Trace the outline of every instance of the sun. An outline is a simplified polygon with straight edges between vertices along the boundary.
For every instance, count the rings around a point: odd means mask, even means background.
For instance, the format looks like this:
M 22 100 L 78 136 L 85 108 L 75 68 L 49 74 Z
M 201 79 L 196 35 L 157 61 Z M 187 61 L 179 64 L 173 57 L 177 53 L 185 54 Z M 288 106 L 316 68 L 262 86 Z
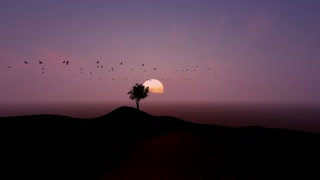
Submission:
M 149 87 L 149 92 L 154 93 L 160 94 L 164 93 L 164 87 L 163 85 L 159 80 L 155 79 L 150 79 L 146 81 L 142 84 L 146 87 Z

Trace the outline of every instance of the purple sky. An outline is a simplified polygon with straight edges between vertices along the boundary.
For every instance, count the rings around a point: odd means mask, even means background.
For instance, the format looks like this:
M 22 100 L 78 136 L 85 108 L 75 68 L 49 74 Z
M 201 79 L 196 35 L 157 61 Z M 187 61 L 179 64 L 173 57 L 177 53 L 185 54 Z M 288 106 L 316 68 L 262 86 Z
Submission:
M 153 102 L 205 102 L 278 103 L 320 103 L 320 50 L 320 1 L 316 0 L 223 0 L 219 1 L 203 0 L 126 0 L 17 0 L 1 0 L 0 5 L 0 104 L 14 103 L 107 102 L 131 102 L 127 93 L 136 81 L 142 83 L 149 78 L 159 79 L 165 86 L 165 94 L 152 94 L 144 101 Z M 63 65 L 63 60 L 70 60 L 70 65 Z M 97 68 L 97 59 L 103 67 Z M 44 61 L 42 65 L 38 64 L 39 60 Z M 25 59 L 30 64 L 24 64 Z M 114 71 L 108 72 L 113 67 Z

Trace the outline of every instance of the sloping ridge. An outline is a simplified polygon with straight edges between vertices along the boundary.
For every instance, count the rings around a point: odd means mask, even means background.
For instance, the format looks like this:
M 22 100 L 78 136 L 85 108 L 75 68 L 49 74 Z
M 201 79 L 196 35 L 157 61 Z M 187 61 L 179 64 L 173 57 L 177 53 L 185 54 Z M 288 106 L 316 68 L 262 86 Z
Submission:
M 145 112 L 136 109 L 132 107 L 122 106 L 107 114 L 96 119 L 97 126 L 101 127 L 104 132 L 108 131 L 108 133 L 116 134 L 126 136 L 126 135 L 133 136 L 137 136 L 137 138 L 143 138 L 161 135 L 181 129 L 191 125 L 189 124 L 193 124 L 176 118 L 160 116 L 159 117 L 151 115 Z
M 149 117 L 153 116 L 143 111 L 138 110 L 135 108 L 127 106 L 122 106 L 118 108 L 117 108 L 109 113 L 99 118 L 110 117 L 116 117 L 114 116 L 121 117 L 126 117 L 126 115 L 141 116 L 139 117 L 143 116 L 145 117 Z
M 258 127 L 231 128 L 220 126 L 191 123 L 169 116 L 154 116 L 131 107 L 122 106 L 103 116 L 92 119 L 78 119 L 64 116 L 46 115 L 40 115 L 5 118 L 0 118 L 0 139 L 3 157 L 0 163 L 4 168 L 0 169 L 0 175 L 10 174 L 13 179 L 20 179 L 16 175 L 21 175 L 25 177 L 44 179 L 49 179 L 48 175 L 55 179 L 61 179 L 61 175 L 70 179 L 97 179 L 102 172 L 106 173 L 125 160 L 138 143 L 142 143 L 143 152 L 146 147 L 156 150 L 153 145 L 159 145 L 158 154 L 161 154 L 162 145 L 156 143 L 177 139 L 173 142 L 184 141 L 188 144 L 181 149 L 190 152 L 188 148 L 194 146 L 197 153 L 199 144 L 204 151 L 210 147 L 214 149 L 218 147 L 222 149 L 221 153 L 226 155 L 226 161 L 233 165 L 234 161 L 223 149 L 231 150 L 241 154 L 240 160 L 235 162 L 241 164 L 248 157 L 258 162 L 268 166 L 276 167 L 287 176 L 293 168 L 294 173 L 305 166 L 302 175 L 314 172 L 310 163 L 320 161 L 318 143 L 320 139 L 319 134 L 299 132 L 287 130 Z M 212 151 L 208 151 L 202 155 L 205 159 L 212 156 Z M 196 158 L 199 154 L 189 153 Z M 189 147 L 190 138 L 194 140 Z M 168 149 L 171 155 L 171 144 Z M 219 158 L 219 154 L 213 157 Z M 177 143 L 172 145 L 181 146 Z
M 64 116 L 48 115 L 38 115 L 0 118 L 0 138 L 3 158 L 0 163 L 4 168 L 0 170 L 0 176 L 4 177 L 9 174 L 14 179 L 20 179 L 19 175 L 26 177 L 44 179 L 48 179 L 47 175 L 52 175 L 52 179 L 58 179 L 62 175 L 71 179 L 79 178 L 94 179 L 101 173 L 109 170 L 124 159 L 134 144 L 144 139 L 162 135 L 176 130 L 184 126 L 185 122 L 181 120 L 176 120 L 175 124 L 166 118 L 156 117 L 142 111 L 129 107 L 120 107 L 109 113 L 98 118 L 90 119 L 78 119 Z

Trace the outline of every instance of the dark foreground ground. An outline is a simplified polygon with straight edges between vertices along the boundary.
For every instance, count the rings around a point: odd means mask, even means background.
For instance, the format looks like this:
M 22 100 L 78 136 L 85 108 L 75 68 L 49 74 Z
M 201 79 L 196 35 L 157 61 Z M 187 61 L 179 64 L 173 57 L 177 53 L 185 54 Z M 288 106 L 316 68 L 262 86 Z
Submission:
M 61 116 L 49 115 L 42 115 L 1 118 L 0 123 L 0 168 L 0 179 L 120 179 L 254 179 L 311 179 L 319 179 L 320 147 L 320 134 L 283 129 L 275 129 L 260 127 L 229 128 L 221 126 L 198 124 L 191 123 L 171 117 L 156 117 L 129 107 L 121 107 L 104 116 L 93 119 L 78 119 Z

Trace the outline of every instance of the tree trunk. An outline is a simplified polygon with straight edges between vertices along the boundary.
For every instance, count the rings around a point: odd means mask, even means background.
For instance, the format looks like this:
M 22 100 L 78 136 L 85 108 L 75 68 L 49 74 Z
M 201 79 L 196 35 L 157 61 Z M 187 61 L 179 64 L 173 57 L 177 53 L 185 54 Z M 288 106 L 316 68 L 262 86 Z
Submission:
M 136 104 L 138 111 L 139 109 L 139 101 L 137 99 Z

